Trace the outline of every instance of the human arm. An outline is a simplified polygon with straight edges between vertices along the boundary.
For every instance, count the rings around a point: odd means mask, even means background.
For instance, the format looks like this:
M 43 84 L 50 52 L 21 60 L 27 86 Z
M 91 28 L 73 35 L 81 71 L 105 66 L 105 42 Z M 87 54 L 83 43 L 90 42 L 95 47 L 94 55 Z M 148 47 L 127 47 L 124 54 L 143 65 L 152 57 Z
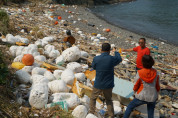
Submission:
M 129 48 L 131 49 L 121 49 L 122 52 L 129 52 L 133 51 L 133 48 Z
M 113 56 L 113 58 L 114 66 L 115 66 L 121 62 L 122 60 L 122 59 L 119 52 L 116 51 L 116 47 L 115 49 L 114 47 L 112 51 L 115 52 L 115 56 Z
M 139 89 L 141 84 L 141 80 L 139 79 L 138 79 L 135 84 L 133 89 L 135 93 L 137 90 L 138 92 L 138 88 Z

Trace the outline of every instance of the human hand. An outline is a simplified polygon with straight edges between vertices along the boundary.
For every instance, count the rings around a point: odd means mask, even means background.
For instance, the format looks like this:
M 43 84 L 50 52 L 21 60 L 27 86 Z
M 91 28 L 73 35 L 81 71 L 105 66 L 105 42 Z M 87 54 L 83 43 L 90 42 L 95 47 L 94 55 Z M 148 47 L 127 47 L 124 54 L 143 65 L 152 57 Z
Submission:
M 116 47 L 113 47 L 112 52 L 115 52 L 116 51 Z

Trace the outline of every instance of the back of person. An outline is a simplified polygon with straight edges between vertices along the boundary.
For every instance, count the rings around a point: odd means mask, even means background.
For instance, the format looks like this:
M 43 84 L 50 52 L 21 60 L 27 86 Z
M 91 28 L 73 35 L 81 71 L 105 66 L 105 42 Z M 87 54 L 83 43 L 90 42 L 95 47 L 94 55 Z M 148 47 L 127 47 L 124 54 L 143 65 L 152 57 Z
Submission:
M 156 88 L 159 86 L 155 84 L 158 83 L 159 79 L 159 77 L 157 71 L 154 69 L 148 69 L 142 68 L 144 69 L 138 70 L 138 76 L 139 82 L 138 79 L 135 85 L 134 90 L 137 86 L 137 83 L 140 82 L 141 84 L 141 85 L 137 91 L 137 94 L 136 92 L 135 96 L 137 99 L 149 102 L 153 102 L 158 98 L 158 94 L 157 89 L 158 89 L 160 88 Z

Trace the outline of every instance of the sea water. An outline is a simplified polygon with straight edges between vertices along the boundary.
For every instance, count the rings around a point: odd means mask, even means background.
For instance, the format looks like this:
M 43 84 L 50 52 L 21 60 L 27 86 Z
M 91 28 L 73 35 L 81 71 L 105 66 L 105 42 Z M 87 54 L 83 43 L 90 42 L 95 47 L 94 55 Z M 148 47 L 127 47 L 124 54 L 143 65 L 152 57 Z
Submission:
M 137 0 L 132 2 L 118 3 L 120 4 L 107 5 L 97 6 L 93 8 L 91 8 L 91 11 L 107 21 L 113 24 L 131 31 L 144 35 L 170 43 L 175 44 L 173 45 L 178 45 L 178 0 Z

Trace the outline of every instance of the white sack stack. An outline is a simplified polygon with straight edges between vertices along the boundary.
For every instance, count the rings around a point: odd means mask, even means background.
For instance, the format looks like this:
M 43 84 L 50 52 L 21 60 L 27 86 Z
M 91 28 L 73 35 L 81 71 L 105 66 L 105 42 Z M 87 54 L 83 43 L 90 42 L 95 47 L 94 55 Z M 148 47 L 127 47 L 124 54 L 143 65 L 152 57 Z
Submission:
M 25 71 L 23 70 L 19 70 L 14 73 L 17 75 L 17 76 L 20 83 L 25 84 L 29 83 L 30 81 L 31 75 Z
M 41 83 L 37 84 L 34 84 L 32 89 L 30 93 L 29 100 L 29 102 L 31 106 L 36 108 L 39 109 L 44 107 L 45 105 L 46 103 L 47 105 L 48 99 L 48 88 L 47 84 Z
M 86 107 L 84 105 L 80 105 L 78 106 L 73 110 L 72 115 L 77 118 L 85 118 L 87 114 L 87 112 L 88 112 Z
M 56 94 L 52 94 L 51 99 L 52 97 L 52 102 L 59 102 L 65 100 L 67 104 L 69 109 L 73 109 L 80 104 L 80 100 L 76 94 L 74 93 L 54 93 Z
M 89 56 L 89 54 L 85 51 L 81 51 L 81 57 L 85 57 L 88 58 Z
M 75 77 L 73 71 L 69 69 L 65 69 L 62 73 L 61 75 L 61 79 L 65 81 L 66 84 L 72 85 Z
M 67 64 L 67 69 L 69 69 L 76 73 L 79 73 L 83 71 L 82 66 L 82 65 L 76 62 L 71 62 Z
M 53 93 L 67 92 L 69 91 L 69 90 L 66 84 L 63 80 L 55 80 L 53 81 L 48 83 L 49 90 Z
M 74 47 L 69 48 L 63 51 L 62 54 L 62 55 L 64 59 L 64 61 L 72 62 L 76 61 L 81 57 L 81 53 L 78 47 L 74 46 Z

